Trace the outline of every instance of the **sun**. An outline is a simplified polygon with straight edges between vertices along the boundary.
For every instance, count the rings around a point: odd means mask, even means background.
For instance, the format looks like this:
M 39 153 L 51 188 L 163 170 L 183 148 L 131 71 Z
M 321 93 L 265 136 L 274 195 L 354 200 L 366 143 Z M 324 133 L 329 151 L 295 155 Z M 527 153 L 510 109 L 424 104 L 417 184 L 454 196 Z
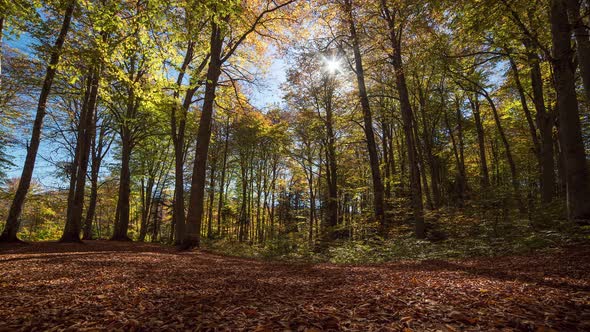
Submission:
M 341 64 L 339 59 L 335 58 L 329 58 L 331 59 L 326 59 L 324 60 L 325 64 L 325 70 L 330 73 L 333 74 L 334 74 L 341 71 Z

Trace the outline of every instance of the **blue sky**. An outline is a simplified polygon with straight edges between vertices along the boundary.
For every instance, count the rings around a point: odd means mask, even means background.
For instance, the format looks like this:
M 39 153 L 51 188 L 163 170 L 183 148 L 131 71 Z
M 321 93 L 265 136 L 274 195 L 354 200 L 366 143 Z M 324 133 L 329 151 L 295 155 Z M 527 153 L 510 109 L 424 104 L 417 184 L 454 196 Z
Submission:
M 34 180 L 49 188 L 56 188 L 60 186 L 61 182 L 54 176 L 55 170 L 54 166 L 44 159 L 50 157 L 52 148 L 50 143 L 46 140 L 42 140 L 39 151 L 39 154 L 36 160 L 35 170 L 33 176 Z M 26 154 L 26 149 L 24 144 L 30 140 L 30 131 L 32 127 L 32 122 L 31 126 L 19 133 L 14 133 L 19 144 L 12 146 L 5 152 L 12 157 L 12 161 L 15 166 L 10 168 L 6 173 L 8 178 L 16 178 L 20 177 Z M 30 54 L 33 41 L 27 33 L 22 33 L 18 36 L 8 34 L 4 34 L 3 47 L 8 47 L 17 49 L 27 54 Z M 31 109 L 29 115 L 31 119 L 34 117 L 35 110 Z
M 282 101 L 283 93 L 280 86 L 286 81 L 286 61 L 282 58 L 275 58 L 268 70 L 267 74 L 259 79 L 261 84 L 253 89 L 253 92 L 251 98 L 251 103 L 256 107 L 263 110 L 264 108 Z
M 250 98 L 252 104 L 259 109 L 264 109 L 272 105 L 281 103 L 282 97 L 281 84 L 285 82 L 286 78 L 286 63 L 283 59 L 279 58 L 273 61 L 265 74 L 257 77 L 257 84 L 252 87 Z M 67 182 L 57 178 L 55 166 L 46 159 L 65 160 L 66 157 L 61 158 L 54 153 L 55 148 L 50 141 L 42 138 L 33 176 L 34 180 L 40 183 L 45 187 L 53 189 L 63 188 L 67 187 Z M 8 155 L 12 157 L 12 161 L 16 166 L 6 171 L 8 178 L 15 178 L 20 177 L 26 154 L 26 150 L 24 144 L 30 140 L 30 127 L 21 133 L 17 140 L 22 143 L 11 147 L 6 151 Z M 25 32 L 18 37 L 13 35 L 5 34 L 4 47 L 16 48 L 26 53 L 30 53 L 31 47 L 33 41 Z M 30 109 L 30 117 L 33 118 L 35 109 Z M 50 121 L 49 117 L 45 117 L 45 124 Z M 108 162 L 116 162 L 112 160 Z

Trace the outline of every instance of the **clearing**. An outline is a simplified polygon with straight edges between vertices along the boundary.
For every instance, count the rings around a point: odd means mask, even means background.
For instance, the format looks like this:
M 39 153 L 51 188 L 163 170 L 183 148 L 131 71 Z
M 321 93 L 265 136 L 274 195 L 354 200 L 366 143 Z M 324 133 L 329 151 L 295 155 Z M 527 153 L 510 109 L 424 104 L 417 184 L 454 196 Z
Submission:
M 590 246 L 580 246 L 521 256 L 452 260 L 406 261 L 371 266 L 269 262 L 220 256 L 201 251 L 177 252 L 173 248 L 150 244 L 88 241 L 82 245 L 47 243 L 0 247 L 0 331 L 61 329 L 82 330 L 199 330 L 310 331 L 329 330 L 456 331 L 460 330 L 589 331 L 590 326 Z

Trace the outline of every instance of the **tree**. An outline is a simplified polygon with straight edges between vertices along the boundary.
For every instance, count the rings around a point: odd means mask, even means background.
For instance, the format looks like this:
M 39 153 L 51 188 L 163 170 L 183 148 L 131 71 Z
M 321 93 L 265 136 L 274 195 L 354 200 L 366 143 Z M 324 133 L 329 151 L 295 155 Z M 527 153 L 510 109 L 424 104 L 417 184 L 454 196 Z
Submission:
M 552 61 L 555 78 L 555 87 L 557 95 L 557 109 L 559 117 L 559 143 L 564 155 L 566 174 L 567 196 L 568 213 L 570 218 L 574 220 L 590 220 L 590 200 L 586 199 L 590 196 L 590 178 L 586 162 L 586 158 L 581 129 L 579 110 L 574 77 L 575 73 L 572 57 L 573 51 L 570 44 L 571 34 L 571 28 L 568 22 L 566 2 L 562 0 L 552 0 L 550 12 L 553 48 L 552 53 Z
M 398 9 L 393 13 L 385 0 L 381 0 L 381 5 L 382 15 L 387 25 L 389 41 L 391 43 L 392 51 L 389 55 L 395 72 L 396 82 L 399 98 L 405 135 L 405 140 L 407 145 L 410 174 L 411 197 L 415 223 L 415 230 L 417 238 L 424 238 L 426 234 L 423 213 L 423 208 L 422 193 L 420 183 L 420 171 L 418 165 L 418 161 L 415 138 L 413 131 L 413 113 L 409 97 L 402 59 L 402 45 L 401 41 L 404 30 L 404 20 L 400 17 L 404 14 Z
M 373 185 L 375 218 L 380 222 L 382 228 L 385 228 L 385 212 L 384 189 L 379 166 L 380 163 L 375 138 L 371 109 L 366 87 L 362 56 L 360 48 L 360 43 L 355 20 L 352 0 L 345 0 L 343 6 L 343 14 L 347 23 L 354 56 L 354 68 L 357 80 L 357 85 L 360 103 L 363 114 L 364 129 L 366 138 L 369 155 Z
M 213 6 L 210 22 L 211 33 L 210 38 L 210 50 L 203 103 L 199 125 L 191 185 L 186 232 L 182 245 L 186 249 L 200 246 L 200 231 L 204 208 L 204 196 L 206 177 L 206 166 L 211 133 L 212 118 L 217 86 L 222 70 L 222 65 L 232 57 L 240 45 L 254 32 L 260 27 L 274 20 L 270 14 L 276 12 L 294 2 L 296 0 L 288 0 L 283 2 L 271 1 L 264 1 L 261 5 L 262 11 L 247 14 L 253 18 L 233 37 L 226 35 L 228 26 L 225 25 L 231 22 L 241 10 L 252 10 L 258 6 L 240 9 L 239 5 L 230 2 L 227 8 L 217 5 Z
M 0 237 L 0 241 L 9 242 L 19 241 L 17 237 L 17 233 L 19 228 L 19 219 L 23 206 L 31 181 L 41 137 L 41 131 L 46 111 L 47 100 L 49 96 L 60 58 L 62 48 L 63 48 L 73 15 L 76 4 L 75 0 L 67 1 L 67 6 L 65 10 L 61 27 L 59 33 L 52 49 L 42 89 L 39 97 L 37 109 L 31 137 L 18 187 L 15 193 L 3 233 Z

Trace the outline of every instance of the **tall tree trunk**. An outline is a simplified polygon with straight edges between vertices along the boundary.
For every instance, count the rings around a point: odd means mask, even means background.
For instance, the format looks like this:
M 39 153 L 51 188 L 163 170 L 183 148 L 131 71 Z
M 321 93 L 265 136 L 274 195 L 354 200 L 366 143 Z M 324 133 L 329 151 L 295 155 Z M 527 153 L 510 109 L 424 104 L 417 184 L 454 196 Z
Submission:
M 541 198 L 542 202 L 547 203 L 551 202 L 555 194 L 555 169 L 552 127 L 553 129 L 553 115 L 546 111 L 543 89 L 543 81 L 541 72 L 539 55 L 532 48 L 532 42 L 525 40 L 524 45 L 527 50 L 533 96 L 533 101 L 536 112 L 536 121 L 540 134 L 540 141 L 539 150 L 541 169 Z
M 427 209 L 433 209 L 433 203 L 429 187 L 425 170 L 425 161 L 424 153 L 421 142 L 420 143 L 419 137 L 418 126 L 415 118 L 412 119 L 413 126 L 414 142 L 416 142 L 417 154 L 419 168 L 423 171 L 420 174 L 422 179 L 421 183 L 423 187 L 422 191 L 423 191 L 426 201 L 426 205 Z
M 328 212 L 327 223 L 328 233 L 327 235 L 329 240 L 333 240 L 335 236 L 334 229 L 338 224 L 339 217 L 338 212 L 338 183 L 336 146 L 335 145 L 336 138 L 333 126 L 334 122 L 332 105 L 331 101 L 326 108 L 326 130 L 327 136 L 326 159 L 327 164 L 326 171 L 328 190 L 328 199 L 327 206 Z
M 580 14 L 580 3 L 588 0 L 564 0 L 567 7 L 570 23 L 573 28 L 577 48 L 576 53 L 577 58 L 585 94 L 586 102 L 590 104 L 590 41 L 589 36 L 590 30 L 583 20 L 583 18 Z M 588 17 L 588 13 L 584 13 L 584 17 Z
M 450 137 L 453 149 L 453 153 L 456 161 L 457 169 L 456 181 L 458 182 L 456 188 L 454 188 L 457 195 L 459 206 L 463 206 L 464 201 L 463 184 L 462 185 L 463 179 L 463 174 L 460 157 L 458 145 L 454 135 L 452 127 L 448 117 L 448 115 L 445 111 L 444 117 L 445 123 L 447 127 L 449 137 Z
M 502 125 L 500 119 L 497 109 L 494 102 L 485 89 L 480 87 L 480 93 L 488 102 L 491 108 L 495 123 L 501 140 L 505 150 L 506 158 L 508 162 L 511 174 L 511 181 L 518 207 L 522 212 L 523 205 L 521 202 L 520 190 L 520 186 L 515 162 L 513 158 L 511 147 Z
M 420 101 L 420 113 L 423 125 L 423 132 L 422 136 L 424 143 L 424 152 L 427 156 L 421 158 L 426 158 L 430 171 L 432 194 L 432 208 L 436 209 L 440 207 L 442 201 L 441 194 L 439 187 L 440 178 L 439 177 L 439 169 L 436 156 L 433 153 L 433 147 L 432 137 L 434 136 L 430 131 L 437 125 L 434 123 L 429 127 L 425 108 L 425 101 Z M 421 92 L 420 96 L 421 100 L 424 98 Z M 422 172 L 425 173 L 425 167 Z M 426 182 L 426 178 L 422 181 Z
M 184 137 L 178 137 L 173 140 L 175 159 L 175 180 L 173 212 L 173 218 L 175 222 L 175 244 L 178 245 L 181 243 L 182 237 L 184 234 L 184 219 L 185 215 L 184 206 Z
M 208 240 L 213 238 L 213 226 L 212 228 L 213 220 L 213 210 L 215 194 L 215 178 L 217 162 L 215 157 L 211 162 L 210 175 L 209 196 L 208 209 L 208 213 L 207 236 Z
M 93 234 L 92 227 L 97 205 L 98 189 L 98 178 L 103 157 L 109 149 L 110 143 L 105 148 L 105 136 L 106 126 L 102 125 L 96 138 L 96 121 L 98 114 L 95 117 L 95 122 L 92 127 L 93 133 L 91 134 L 94 138 L 92 144 L 92 154 L 91 175 L 90 177 L 91 185 L 89 202 L 83 232 L 83 240 L 89 240 L 93 239 Z
M 130 159 L 132 150 L 128 130 L 123 128 L 122 141 L 122 147 L 121 172 L 120 176 L 117 209 L 118 217 L 115 223 L 114 231 L 111 240 L 120 241 L 131 241 L 127 234 L 129 226 L 130 210 L 130 185 L 131 181 L 130 168 Z
M 516 63 L 511 56 L 509 58 L 510 66 L 515 80 L 515 84 L 518 92 L 522 108 L 529 128 L 529 132 L 533 143 L 534 152 L 536 156 L 540 159 L 540 145 L 535 124 L 526 99 L 526 94 L 523 86 L 520 80 L 520 76 L 518 68 Z
M 4 16 L 2 15 L 0 15 L 0 88 L 2 85 L 2 64 L 3 46 L 3 34 L 4 20 Z
M 349 26 L 349 30 L 354 54 L 355 66 L 359 97 L 363 114 L 364 130 L 367 142 L 373 187 L 374 203 L 374 213 L 383 230 L 386 226 L 385 221 L 384 187 L 381 178 L 378 152 L 373 127 L 373 120 L 368 96 L 365 83 L 364 71 L 362 62 L 362 58 L 352 6 L 352 0 L 345 0 L 345 9 Z
M 547 149 L 545 139 L 542 147 L 537 134 L 537 130 L 530 111 L 527 104 L 525 92 L 519 77 L 519 72 L 516 64 L 512 58 L 509 58 L 512 69 L 526 119 L 529 126 L 529 131 L 533 142 L 534 152 L 538 162 L 539 176 L 539 182 L 541 186 L 541 195 L 543 203 L 547 203 L 552 200 L 553 192 L 553 181 L 551 173 L 553 173 L 552 148 Z M 533 89 L 533 97 L 537 113 L 537 120 L 540 128 L 546 131 L 548 126 L 551 131 L 551 124 L 545 123 L 546 114 L 542 94 L 542 87 L 537 87 L 538 84 L 542 84 L 536 76 L 541 74 L 537 63 L 536 67 L 531 68 L 531 74 Z M 545 150 L 551 151 L 551 155 L 547 156 Z M 551 135 L 550 133 L 543 133 L 544 136 Z M 535 102 L 536 98 L 541 100 L 539 102 Z M 553 144 L 549 140 L 549 145 Z M 534 91 L 539 89 L 541 91 Z
M 186 233 L 183 240 L 182 248 L 187 249 L 200 246 L 200 231 L 204 207 L 204 196 L 206 177 L 206 168 L 211 132 L 212 117 L 217 85 L 221 72 L 221 54 L 223 42 L 222 31 L 216 23 L 212 21 L 212 26 L 210 44 L 210 58 L 207 72 L 204 98 L 197 136 L 197 141 L 193 171 L 186 227 Z
M 52 49 L 39 99 L 31 137 L 19 183 L 9 211 L 4 230 L 0 238 L 0 242 L 14 242 L 21 241 L 16 237 L 20 224 L 19 218 L 29 189 L 40 143 L 42 126 L 46 111 L 46 107 L 61 53 L 71 21 L 76 3 L 76 0 L 70 0 L 65 11 L 63 22 L 58 36 Z
M 155 178 L 150 174 L 145 185 L 142 178 L 142 206 L 139 239 L 140 242 L 144 242 L 146 237 L 147 233 L 148 224 L 152 210 L 153 200 L 153 192 L 154 188 Z
M 77 165 L 77 171 L 75 185 L 75 191 L 70 212 L 71 214 L 67 216 L 65 228 L 62 236 L 59 242 L 80 242 L 80 234 L 82 226 L 85 188 L 92 135 L 93 129 L 92 129 L 95 117 L 100 79 L 100 71 L 96 65 L 91 69 L 90 88 L 90 94 L 85 109 L 82 110 L 80 120 L 77 141 L 77 149 L 79 153 L 79 157 L 76 161 Z
M 464 150 L 465 148 L 463 132 L 463 117 L 459 101 L 457 101 L 456 110 L 457 132 L 458 136 L 459 158 L 459 162 L 460 180 L 461 196 L 464 200 L 468 191 L 468 187 L 466 170 L 465 163 Z
M 563 0 L 552 0 L 550 13 L 553 48 L 553 66 L 557 96 L 557 106 L 559 117 L 559 134 L 560 144 L 564 155 L 567 191 L 567 202 L 569 218 L 576 220 L 590 220 L 590 178 L 588 172 L 580 122 L 578 104 L 575 86 L 574 66 L 571 60 L 573 53 L 570 42 L 571 38 L 571 32 L 568 20 L 565 4 Z
M 384 175 L 384 190 L 385 200 L 387 201 L 391 199 L 391 179 L 389 153 L 389 148 L 390 144 L 388 134 L 387 134 L 389 126 L 384 116 L 381 117 L 382 136 L 383 156 L 384 172 L 383 177 Z
M 478 148 L 480 162 L 481 178 L 481 185 L 484 190 L 490 186 L 490 182 L 485 145 L 485 134 L 481 118 L 479 100 L 476 93 L 473 97 L 469 99 L 473 114 L 476 128 L 477 138 L 479 149 Z
M 66 218 L 66 227 L 68 227 L 68 223 L 71 223 L 72 215 L 72 210 L 74 206 L 74 200 L 76 189 L 77 173 L 80 163 L 82 144 L 81 136 L 82 138 L 84 134 L 85 117 L 88 111 L 88 105 L 90 98 L 92 88 L 93 76 L 93 72 L 89 71 L 86 78 L 87 84 L 85 85 L 84 96 L 78 121 L 76 133 L 77 133 L 72 162 L 68 170 L 70 177 L 67 201 Z
M 393 54 L 390 54 L 391 62 L 394 68 L 398 93 L 407 148 L 410 174 L 411 198 L 415 224 L 415 233 L 417 238 L 424 238 L 426 234 L 424 218 L 422 195 L 420 180 L 420 174 L 418 166 L 418 159 L 412 127 L 413 114 L 408 91 L 401 55 L 401 42 L 398 36 L 398 32 L 401 37 L 401 31 L 397 31 L 395 24 L 395 19 L 390 10 L 385 0 L 381 0 L 381 7 L 383 16 L 386 21 L 391 45 L 393 49 Z
M 175 239 L 174 243 L 177 245 L 181 244 L 185 229 L 184 185 L 185 136 L 186 121 L 188 110 L 192 101 L 193 96 L 196 90 L 194 89 L 187 89 L 184 100 L 180 108 L 180 114 L 177 116 L 176 112 L 178 108 L 177 104 L 172 107 L 171 120 L 171 131 L 175 156 L 175 182 L 174 193 L 173 218 L 175 222 Z M 177 77 L 177 88 L 174 93 L 175 100 L 179 98 L 180 89 L 187 69 L 193 57 L 195 43 L 189 40 L 183 63 Z
M 310 162 L 309 167 L 306 171 L 307 175 L 308 186 L 308 190 L 310 199 L 309 224 L 308 240 L 311 245 L 313 238 L 313 227 L 316 216 L 316 206 L 315 197 L 314 184 L 313 167 L 311 161 Z M 304 163 L 304 169 L 306 168 Z
M 229 143 L 229 122 L 230 118 L 228 114 L 226 121 L 225 128 L 223 155 L 221 171 L 220 188 L 218 205 L 217 210 L 217 232 L 218 236 L 221 235 L 221 231 L 222 211 L 225 201 L 224 196 L 224 190 L 226 174 L 227 162 L 228 151 Z
M 389 151 L 387 152 L 389 155 L 389 160 L 390 176 L 391 176 L 389 180 L 391 182 L 392 190 L 395 189 L 394 182 L 394 174 L 396 174 L 396 163 L 395 159 L 394 138 L 394 128 L 393 124 L 390 124 L 388 128 L 387 134 L 389 138 Z

